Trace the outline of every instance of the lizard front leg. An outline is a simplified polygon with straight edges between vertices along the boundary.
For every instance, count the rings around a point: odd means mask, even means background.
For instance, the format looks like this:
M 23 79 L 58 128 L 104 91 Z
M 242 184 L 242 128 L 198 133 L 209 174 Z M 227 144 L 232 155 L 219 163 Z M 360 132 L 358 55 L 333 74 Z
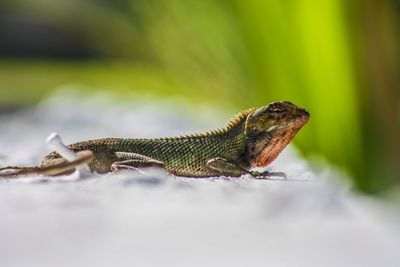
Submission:
M 271 176 L 279 176 L 285 178 L 287 178 L 285 174 L 281 172 L 267 172 L 269 171 L 262 172 L 252 171 L 242 167 L 234 163 L 230 162 L 226 159 L 218 157 L 219 158 L 214 158 L 207 161 L 207 167 L 223 175 L 234 177 L 239 177 L 245 174 L 249 174 L 255 178 L 260 179 L 267 179 Z
M 245 174 L 251 174 L 251 171 L 237 165 L 237 164 L 230 162 L 226 159 L 224 158 L 219 157 L 208 160 L 206 164 L 208 168 L 214 171 L 218 172 L 219 175 L 224 175 L 232 177 L 239 177 Z
M 157 168 L 164 168 L 165 164 L 162 162 L 146 156 L 140 154 L 134 153 L 120 152 L 116 152 L 116 155 L 118 159 L 118 161 L 114 162 L 111 166 L 111 170 L 114 172 L 124 169 L 135 170 L 142 168 L 156 167 Z
M 260 179 L 269 179 L 269 177 L 274 176 L 279 177 L 283 177 L 281 178 L 287 179 L 287 177 L 285 173 L 283 172 L 271 172 L 267 171 L 261 172 L 255 171 L 251 171 L 251 175 L 255 178 Z

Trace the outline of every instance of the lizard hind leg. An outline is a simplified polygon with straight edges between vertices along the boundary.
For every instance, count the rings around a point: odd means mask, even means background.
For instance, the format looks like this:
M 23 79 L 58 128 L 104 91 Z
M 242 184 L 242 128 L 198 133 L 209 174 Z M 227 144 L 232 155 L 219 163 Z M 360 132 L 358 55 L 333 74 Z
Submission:
M 84 150 L 76 152 L 76 159 L 69 161 L 63 158 L 50 159 L 43 161 L 41 166 L 38 169 L 38 173 L 53 176 L 68 174 L 74 172 L 76 169 L 78 167 L 85 164 L 90 164 L 94 159 L 94 153 L 90 150 Z
M 134 170 L 138 171 L 139 169 L 146 168 L 151 168 L 151 167 L 164 169 L 166 165 L 162 162 L 146 156 L 140 154 L 134 153 L 120 152 L 116 152 L 116 155 L 118 159 L 119 160 L 115 162 L 111 165 L 111 169 L 114 173 L 115 172 L 122 170 Z

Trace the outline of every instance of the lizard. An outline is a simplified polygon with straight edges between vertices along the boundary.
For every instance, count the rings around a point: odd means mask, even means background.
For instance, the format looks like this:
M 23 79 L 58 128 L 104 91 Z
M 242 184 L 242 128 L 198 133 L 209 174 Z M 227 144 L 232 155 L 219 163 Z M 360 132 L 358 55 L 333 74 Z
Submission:
M 77 153 L 78 157 L 77 161 L 69 162 L 54 151 L 44 157 L 40 166 L 32 167 L 5 167 L 0 170 L 10 169 L 14 172 L 0 173 L 0 176 L 15 176 L 29 174 L 61 175 L 73 172 L 76 166 L 83 163 L 88 163 L 90 170 L 99 174 L 129 169 L 135 170 L 150 167 L 162 168 L 172 175 L 190 177 L 214 177 L 219 176 L 238 177 L 248 174 L 256 178 L 267 177 L 274 175 L 286 177 L 284 173 L 260 172 L 251 170 L 256 167 L 264 167 L 269 165 L 291 141 L 296 134 L 307 122 L 310 116 L 308 111 L 287 101 L 282 101 L 271 103 L 263 107 L 246 109 L 238 114 L 223 128 L 201 133 L 159 138 L 106 138 L 84 141 L 68 145 L 69 149 Z

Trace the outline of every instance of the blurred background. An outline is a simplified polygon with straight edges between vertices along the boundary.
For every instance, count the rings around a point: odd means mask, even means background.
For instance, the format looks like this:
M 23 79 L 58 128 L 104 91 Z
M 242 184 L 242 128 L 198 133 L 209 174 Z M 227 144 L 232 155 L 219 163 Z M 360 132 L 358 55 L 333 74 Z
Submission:
M 295 0 L 246 1 L 236 0 L 205 0 L 199 1 L 165 0 L 1 0 L 0 5 L 0 111 L 6 113 L 35 105 L 62 85 L 79 85 L 84 95 L 106 90 L 129 98 L 136 94 L 147 94 L 157 97 L 182 97 L 195 106 L 205 103 L 229 114 L 254 106 L 261 106 L 273 101 L 288 100 L 311 111 L 311 120 L 295 139 L 295 143 L 311 162 L 328 161 L 347 172 L 355 188 L 368 193 L 381 194 L 400 185 L 400 82 L 399 78 L 400 50 L 400 1 L 390 0 Z

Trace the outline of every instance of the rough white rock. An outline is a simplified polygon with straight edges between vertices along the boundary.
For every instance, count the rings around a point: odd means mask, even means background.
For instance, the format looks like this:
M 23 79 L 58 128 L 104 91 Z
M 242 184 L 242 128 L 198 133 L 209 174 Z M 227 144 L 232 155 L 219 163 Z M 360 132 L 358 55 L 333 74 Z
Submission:
M 145 174 L 126 172 L 115 175 L 94 175 L 88 179 L 77 181 L 68 176 L 59 178 L 35 177 L 0 181 L 0 266 L 336 266 L 400 266 L 400 227 L 397 210 L 386 203 L 351 192 L 336 172 L 325 167 L 323 172 L 316 173 L 296 152 L 293 147 L 289 147 L 268 169 L 275 171 L 284 171 L 292 181 L 218 178 L 212 179 L 173 178 L 160 171 L 151 171 Z M 42 140 L 52 131 L 58 131 L 67 143 L 84 139 L 108 136 L 162 136 L 205 128 L 190 124 L 191 119 L 182 117 L 180 109 L 171 104 L 159 102 L 151 107 L 141 104 L 119 104 L 105 97 L 88 100 L 62 96 L 62 100 L 54 98 L 31 110 L 0 116 L 0 164 L 35 164 L 47 152 Z

